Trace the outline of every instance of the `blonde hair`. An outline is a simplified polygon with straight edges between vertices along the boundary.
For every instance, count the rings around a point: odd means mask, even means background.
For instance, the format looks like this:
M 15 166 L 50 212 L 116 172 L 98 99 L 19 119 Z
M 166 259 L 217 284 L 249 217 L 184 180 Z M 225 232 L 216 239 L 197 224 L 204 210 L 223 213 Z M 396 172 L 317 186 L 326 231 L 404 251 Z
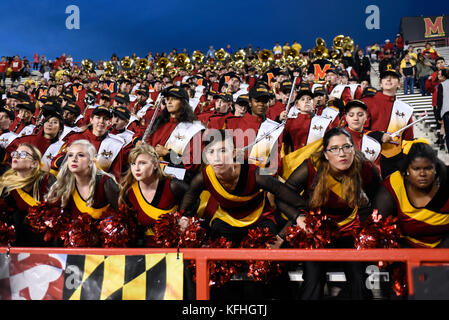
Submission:
M 89 193 L 86 202 L 87 206 L 92 206 L 95 193 L 96 177 L 98 174 L 103 175 L 107 175 L 116 181 L 113 176 L 97 168 L 95 163 L 95 159 L 97 152 L 94 146 L 87 140 L 83 139 L 84 140 L 77 140 L 70 144 L 67 150 L 67 152 L 57 176 L 57 181 L 52 186 L 46 196 L 46 200 L 53 203 L 61 200 L 61 207 L 66 207 L 70 198 L 76 187 L 76 181 L 75 177 L 68 168 L 67 155 L 71 147 L 78 145 L 83 146 L 88 154 L 90 159 L 90 172 Z
M 30 149 L 33 160 L 37 162 L 38 164 L 27 177 L 21 177 L 15 169 L 10 169 L 3 174 L 0 178 L 0 193 L 2 196 L 4 191 L 6 197 L 10 192 L 17 189 L 21 189 L 26 187 L 32 185 L 33 198 L 37 201 L 40 201 L 39 192 L 39 187 L 41 182 L 43 178 L 47 173 L 41 169 L 40 165 L 42 156 L 40 151 L 34 146 L 30 144 L 25 143 L 18 145 L 18 148 L 22 146 Z
M 128 164 L 131 166 L 136 160 L 139 155 L 146 154 L 150 156 L 156 168 L 155 172 L 157 176 L 160 180 L 167 178 L 169 175 L 165 174 L 160 166 L 159 157 L 154 148 L 148 144 L 142 143 L 141 145 L 136 147 L 131 150 L 128 159 Z M 118 204 L 125 203 L 125 198 L 129 190 L 134 182 L 136 181 L 133 175 L 130 166 L 122 180 L 122 189 L 121 187 Z

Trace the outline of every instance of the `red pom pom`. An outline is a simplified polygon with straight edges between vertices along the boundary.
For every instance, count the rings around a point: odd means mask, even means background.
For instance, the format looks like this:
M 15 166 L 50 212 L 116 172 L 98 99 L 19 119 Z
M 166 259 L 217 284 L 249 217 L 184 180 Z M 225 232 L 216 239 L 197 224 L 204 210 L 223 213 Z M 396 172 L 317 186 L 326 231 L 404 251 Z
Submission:
M 125 205 L 121 205 L 118 211 L 108 207 L 106 214 L 109 217 L 99 222 L 99 229 L 102 246 L 107 248 L 116 247 L 126 247 L 128 243 L 134 240 L 136 232 L 136 212 Z
M 226 260 L 222 261 L 212 261 L 209 263 L 210 279 L 210 286 L 214 285 L 220 287 L 231 279 L 237 272 L 239 267 L 241 267 L 241 263 L 237 261 L 231 261 Z M 227 240 L 223 237 L 214 240 L 208 243 L 207 247 L 212 248 L 232 248 L 232 242 Z
M 161 215 L 156 221 L 155 225 L 153 229 L 155 236 L 155 240 L 157 244 L 161 247 L 166 248 L 175 248 L 178 246 L 179 238 L 181 231 L 179 226 L 178 221 L 181 215 L 178 211 L 174 213 L 169 213 Z
M 297 248 L 311 249 L 322 248 L 331 243 L 332 238 L 338 235 L 337 231 L 338 229 L 334 221 L 325 215 L 321 215 L 321 211 L 313 212 L 315 211 L 310 211 L 306 216 L 304 222 L 306 227 L 306 231 L 299 226 L 291 227 L 286 228 L 286 239 L 291 246 Z
M 378 248 L 399 248 L 400 233 L 397 224 L 397 218 L 389 216 L 384 220 L 375 209 L 370 217 L 369 217 L 361 224 L 359 229 L 354 232 L 355 244 L 355 248 L 359 249 Z
M 44 202 L 34 207 L 29 208 L 27 217 L 26 218 L 26 222 L 31 226 L 33 231 L 38 234 L 42 234 L 45 241 L 49 241 L 59 239 L 66 233 L 67 227 L 70 223 L 71 218 L 71 214 L 66 212 L 60 208 L 59 204 L 51 204 L 47 202 Z
M 64 240 L 64 246 L 69 247 L 95 247 L 99 245 L 100 240 L 98 230 L 98 222 L 89 215 L 83 213 L 74 217 L 70 223 L 69 223 L 65 233 L 61 237 L 62 240 Z
M 0 199 L 0 245 L 7 245 L 8 243 L 12 243 L 16 241 L 16 237 L 15 228 L 13 224 L 13 215 L 14 211 L 13 208 L 9 207 L 7 203 L 2 199 Z
M 266 281 L 270 279 L 277 274 L 281 274 L 281 268 L 279 263 L 268 261 L 259 260 L 255 261 L 250 259 L 248 262 L 249 267 L 248 276 L 253 278 L 254 281 L 263 280 L 261 281 Z M 247 236 L 243 239 L 240 245 L 241 248 L 263 248 L 270 249 L 270 245 L 276 241 L 276 236 L 269 232 L 269 228 L 259 228 L 254 229 L 250 229 Z
M 206 231 L 200 224 L 200 220 L 194 218 L 189 218 L 189 225 L 180 235 L 178 243 L 178 246 L 182 248 L 200 248 L 202 245 L 206 237 Z

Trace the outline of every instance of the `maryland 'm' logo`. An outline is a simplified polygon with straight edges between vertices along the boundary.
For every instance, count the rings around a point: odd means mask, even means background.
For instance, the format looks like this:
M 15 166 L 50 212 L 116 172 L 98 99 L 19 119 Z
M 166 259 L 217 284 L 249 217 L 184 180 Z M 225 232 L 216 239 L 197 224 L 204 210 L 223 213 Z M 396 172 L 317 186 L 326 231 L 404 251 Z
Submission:
M 435 22 L 433 22 L 431 18 L 428 17 L 424 18 L 425 30 L 425 38 L 436 37 L 444 37 L 445 35 L 444 29 L 443 26 L 443 16 L 439 16 L 435 18 Z
M 324 81 L 326 76 L 326 72 L 331 66 L 331 64 L 325 64 L 323 68 L 322 69 L 320 64 L 313 64 L 314 68 L 315 80 L 322 81 Z

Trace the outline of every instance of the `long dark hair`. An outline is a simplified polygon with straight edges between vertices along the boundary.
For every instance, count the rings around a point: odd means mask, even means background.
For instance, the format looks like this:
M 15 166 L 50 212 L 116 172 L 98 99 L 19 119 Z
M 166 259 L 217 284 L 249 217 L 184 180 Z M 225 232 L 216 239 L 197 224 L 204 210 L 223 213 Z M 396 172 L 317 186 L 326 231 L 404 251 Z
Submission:
M 197 119 L 194 113 L 192 108 L 189 104 L 187 100 L 183 99 L 182 100 L 183 104 L 178 119 L 179 122 L 189 122 L 191 123 Z M 157 117 L 152 128 L 151 127 L 150 135 L 156 131 L 159 126 L 169 122 L 170 118 L 170 114 L 167 110 L 166 107 Z
M 328 147 L 330 139 L 335 136 L 343 135 L 348 138 L 352 145 L 354 145 L 352 137 L 346 130 L 340 127 L 335 127 L 326 132 L 323 138 L 323 150 L 320 152 L 312 155 L 312 160 L 317 168 L 317 174 L 313 185 L 313 189 L 309 204 L 310 208 L 315 209 L 319 208 L 327 202 L 329 194 L 328 177 L 331 171 L 330 165 L 325 156 L 325 153 Z M 353 208 L 359 205 L 362 193 L 360 172 L 365 159 L 362 153 L 358 150 L 354 150 L 354 159 L 352 165 L 344 174 L 341 181 L 343 194 L 349 206 Z

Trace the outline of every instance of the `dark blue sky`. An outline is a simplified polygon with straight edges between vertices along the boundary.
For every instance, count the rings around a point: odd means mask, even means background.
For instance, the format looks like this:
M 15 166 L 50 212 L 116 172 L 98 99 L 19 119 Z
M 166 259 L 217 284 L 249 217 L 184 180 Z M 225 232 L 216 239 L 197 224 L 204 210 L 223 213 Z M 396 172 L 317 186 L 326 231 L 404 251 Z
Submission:
M 2 8 L 0 12 L 0 55 L 18 55 L 30 57 L 35 51 L 52 59 L 63 52 L 71 53 L 76 62 L 88 57 L 95 59 L 109 59 L 113 51 L 120 56 L 135 53 L 141 57 L 151 49 L 153 52 L 187 48 L 190 52 L 196 49 L 206 51 L 209 45 L 219 48 L 231 44 L 233 48 L 243 47 L 250 43 L 255 47 L 267 48 L 271 49 L 276 41 L 282 42 L 297 40 L 305 48 L 312 48 L 317 37 L 324 37 L 329 47 L 334 36 L 340 34 L 349 35 L 363 47 L 376 42 L 382 42 L 387 38 L 393 40 L 399 29 L 401 16 L 438 15 L 449 14 L 449 1 L 433 1 L 430 6 L 428 1 L 407 1 L 403 0 L 391 1 L 368 0 L 352 1 L 345 0 L 335 1 L 323 1 L 263 0 L 258 1 L 230 0 L 225 1 L 205 0 L 138 1 L 60 0 L 25 0 L 21 1 L 2 1 Z M 377 5 L 380 13 L 380 30 L 368 30 L 364 24 L 368 16 L 365 12 L 368 5 Z M 66 7 L 70 5 L 77 5 L 80 11 L 80 30 L 66 29 Z

